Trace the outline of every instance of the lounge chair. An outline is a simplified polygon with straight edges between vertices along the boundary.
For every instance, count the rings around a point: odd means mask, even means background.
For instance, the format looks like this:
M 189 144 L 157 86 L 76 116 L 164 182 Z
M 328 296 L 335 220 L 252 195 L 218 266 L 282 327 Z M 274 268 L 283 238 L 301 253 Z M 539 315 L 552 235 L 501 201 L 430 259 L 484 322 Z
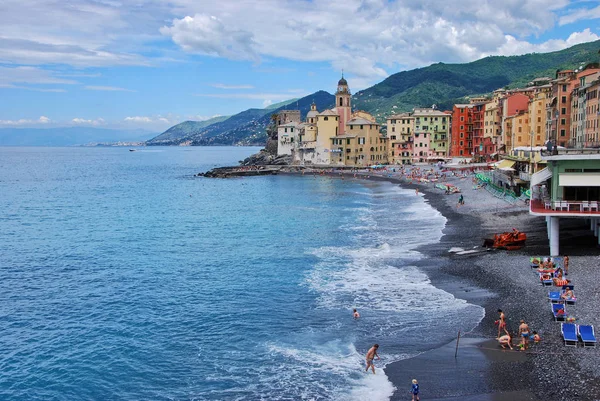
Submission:
M 574 296 L 574 292 L 572 298 L 562 298 L 562 296 L 566 291 L 567 290 L 563 289 L 560 294 L 561 294 L 561 301 L 568 305 L 575 305 L 577 300 L 578 299 Z
M 561 293 L 558 291 L 550 291 L 548 294 L 548 298 L 551 303 L 563 303 L 564 300 L 561 297 Z
M 576 325 L 572 323 L 561 323 L 561 330 L 565 346 L 577 346 L 578 341 L 577 330 Z
M 567 317 L 565 305 L 563 304 L 552 303 L 551 305 L 554 318 L 555 321 L 565 321 L 566 317 Z
M 594 327 L 591 325 L 578 325 L 577 328 L 577 332 L 583 343 L 584 347 L 588 346 L 592 346 L 595 347 L 596 345 L 596 340 L 594 332 Z
M 574 290 L 574 285 L 572 284 L 567 284 L 569 285 L 564 285 L 562 286 L 562 290 L 563 292 L 568 289 L 573 290 Z
M 542 273 L 540 273 L 540 283 L 544 286 L 552 286 L 553 284 L 553 279 L 551 277 L 547 279 L 543 279 Z

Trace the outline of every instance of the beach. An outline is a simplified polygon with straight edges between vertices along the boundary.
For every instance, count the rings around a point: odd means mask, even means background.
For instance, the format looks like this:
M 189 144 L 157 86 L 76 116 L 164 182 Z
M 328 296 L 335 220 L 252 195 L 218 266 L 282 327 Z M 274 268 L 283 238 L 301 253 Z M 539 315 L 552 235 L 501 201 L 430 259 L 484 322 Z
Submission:
M 600 374 L 596 367 L 599 354 L 597 348 L 564 347 L 559 322 L 554 321 L 547 292 L 555 288 L 542 286 L 534 269 L 530 268 L 529 257 L 549 255 L 545 218 L 530 215 L 524 201 L 512 204 L 493 196 L 484 189 L 475 189 L 470 177 L 448 177 L 445 182 L 459 187 L 466 203 L 458 208 L 459 194 L 447 195 L 430 182 L 422 183 L 383 171 L 377 172 L 330 172 L 355 179 L 387 180 L 406 188 L 418 189 L 415 196 L 422 196 L 448 219 L 441 242 L 418 249 L 427 256 L 421 263 L 434 285 L 470 302 L 485 307 L 485 317 L 471 333 L 462 333 L 457 352 L 455 340 L 440 348 L 435 348 L 416 357 L 390 364 L 385 369 L 396 390 L 391 400 L 409 400 L 410 379 L 418 378 L 421 388 L 421 397 L 425 400 L 537 400 L 541 401 L 568 400 L 600 400 Z M 596 307 L 600 300 L 600 291 L 597 287 L 598 274 L 596 270 L 600 257 L 600 252 L 586 219 L 572 219 L 563 221 L 560 241 L 561 255 L 570 255 L 569 278 L 575 286 L 577 305 L 569 308 L 569 314 L 575 316 L 578 324 L 590 324 L 600 328 Z M 502 349 L 496 342 L 498 309 L 505 311 L 508 331 L 516 334 L 521 318 L 542 336 L 542 341 L 524 352 Z M 485 251 L 482 247 L 483 239 L 514 228 L 527 233 L 527 245 L 518 251 L 493 250 Z M 475 252 L 461 254 L 448 252 L 452 247 Z M 514 335 L 513 344 L 520 340 Z

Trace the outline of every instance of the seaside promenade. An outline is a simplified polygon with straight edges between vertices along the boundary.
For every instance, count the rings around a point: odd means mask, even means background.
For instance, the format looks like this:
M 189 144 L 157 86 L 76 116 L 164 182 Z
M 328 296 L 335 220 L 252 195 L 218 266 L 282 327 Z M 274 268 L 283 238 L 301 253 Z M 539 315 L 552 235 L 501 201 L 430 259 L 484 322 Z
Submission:
M 415 191 L 415 196 L 422 196 L 449 220 L 439 245 L 418 250 L 427 256 L 424 268 L 435 285 L 461 298 L 484 307 L 487 315 L 471 333 L 464 333 L 455 359 L 455 340 L 444 347 L 433 349 L 410 360 L 397 362 L 386 367 L 386 372 L 397 389 L 392 400 L 406 400 L 406 384 L 414 377 L 418 377 L 423 400 L 476 400 L 545 401 L 600 400 L 600 373 L 597 368 L 600 353 L 599 348 L 567 347 L 563 345 L 560 323 L 554 321 L 548 296 L 549 287 L 542 286 L 537 275 L 530 267 L 530 257 L 549 255 L 545 220 L 530 214 L 524 201 L 510 203 L 477 186 L 471 172 L 442 172 L 437 166 L 425 165 L 395 171 L 390 169 L 350 171 L 328 171 L 323 174 L 353 179 L 387 180 Z M 569 278 L 575 286 L 577 305 L 569 309 L 569 314 L 577 318 L 576 323 L 600 326 L 597 307 L 600 303 L 600 293 L 598 289 L 600 252 L 596 246 L 594 237 L 584 221 L 573 220 L 565 223 L 560 239 L 562 253 L 570 256 Z M 524 352 L 501 349 L 496 340 L 497 328 L 494 324 L 499 308 L 506 312 L 509 332 L 516 333 L 521 318 L 542 336 L 542 341 Z M 519 251 L 485 250 L 481 247 L 484 238 L 513 228 L 526 232 L 528 237 L 526 246 Z M 460 193 L 448 194 L 434 186 L 437 182 L 459 187 Z M 420 181 L 427 169 L 439 175 L 438 181 Z M 448 252 L 453 248 L 463 248 L 464 253 Z M 465 205 L 458 205 L 458 199 L 462 193 Z M 513 333 L 515 343 L 520 339 Z

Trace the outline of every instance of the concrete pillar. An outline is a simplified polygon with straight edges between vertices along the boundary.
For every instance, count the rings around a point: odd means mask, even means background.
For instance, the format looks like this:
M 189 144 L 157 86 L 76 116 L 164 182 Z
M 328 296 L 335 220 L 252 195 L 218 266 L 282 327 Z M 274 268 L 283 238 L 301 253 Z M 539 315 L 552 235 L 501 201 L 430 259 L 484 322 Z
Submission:
M 592 219 L 594 228 L 594 234 L 597 238 L 599 235 L 599 231 L 598 222 L 599 222 L 597 218 L 593 218 L 595 219 Z
M 594 230 L 594 228 L 595 224 L 596 224 L 594 220 L 595 220 L 594 218 L 590 218 L 590 230 Z
M 550 240 L 551 227 L 550 224 L 550 216 L 546 216 L 547 232 L 548 240 Z
M 550 219 L 550 256 L 554 257 L 555 256 L 559 256 L 559 232 L 560 230 L 559 217 L 553 215 Z

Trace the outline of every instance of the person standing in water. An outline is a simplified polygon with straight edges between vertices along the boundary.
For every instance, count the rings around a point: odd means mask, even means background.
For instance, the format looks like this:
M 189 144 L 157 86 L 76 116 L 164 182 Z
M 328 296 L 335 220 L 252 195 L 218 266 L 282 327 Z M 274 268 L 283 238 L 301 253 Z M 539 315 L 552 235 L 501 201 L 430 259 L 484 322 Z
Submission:
M 359 311 L 358 313 L 357 309 L 353 309 L 353 316 L 356 320 L 357 319 L 360 317 Z
M 411 389 L 412 399 L 414 401 L 419 401 L 419 385 L 417 380 L 413 378 L 412 383 Z
M 376 356 L 379 360 L 381 359 L 377 353 L 377 350 L 379 346 L 378 344 L 374 344 L 368 351 L 366 355 L 366 371 L 368 371 L 370 366 L 372 369 L 373 374 L 375 374 L 375 369 L 373 361 Z

